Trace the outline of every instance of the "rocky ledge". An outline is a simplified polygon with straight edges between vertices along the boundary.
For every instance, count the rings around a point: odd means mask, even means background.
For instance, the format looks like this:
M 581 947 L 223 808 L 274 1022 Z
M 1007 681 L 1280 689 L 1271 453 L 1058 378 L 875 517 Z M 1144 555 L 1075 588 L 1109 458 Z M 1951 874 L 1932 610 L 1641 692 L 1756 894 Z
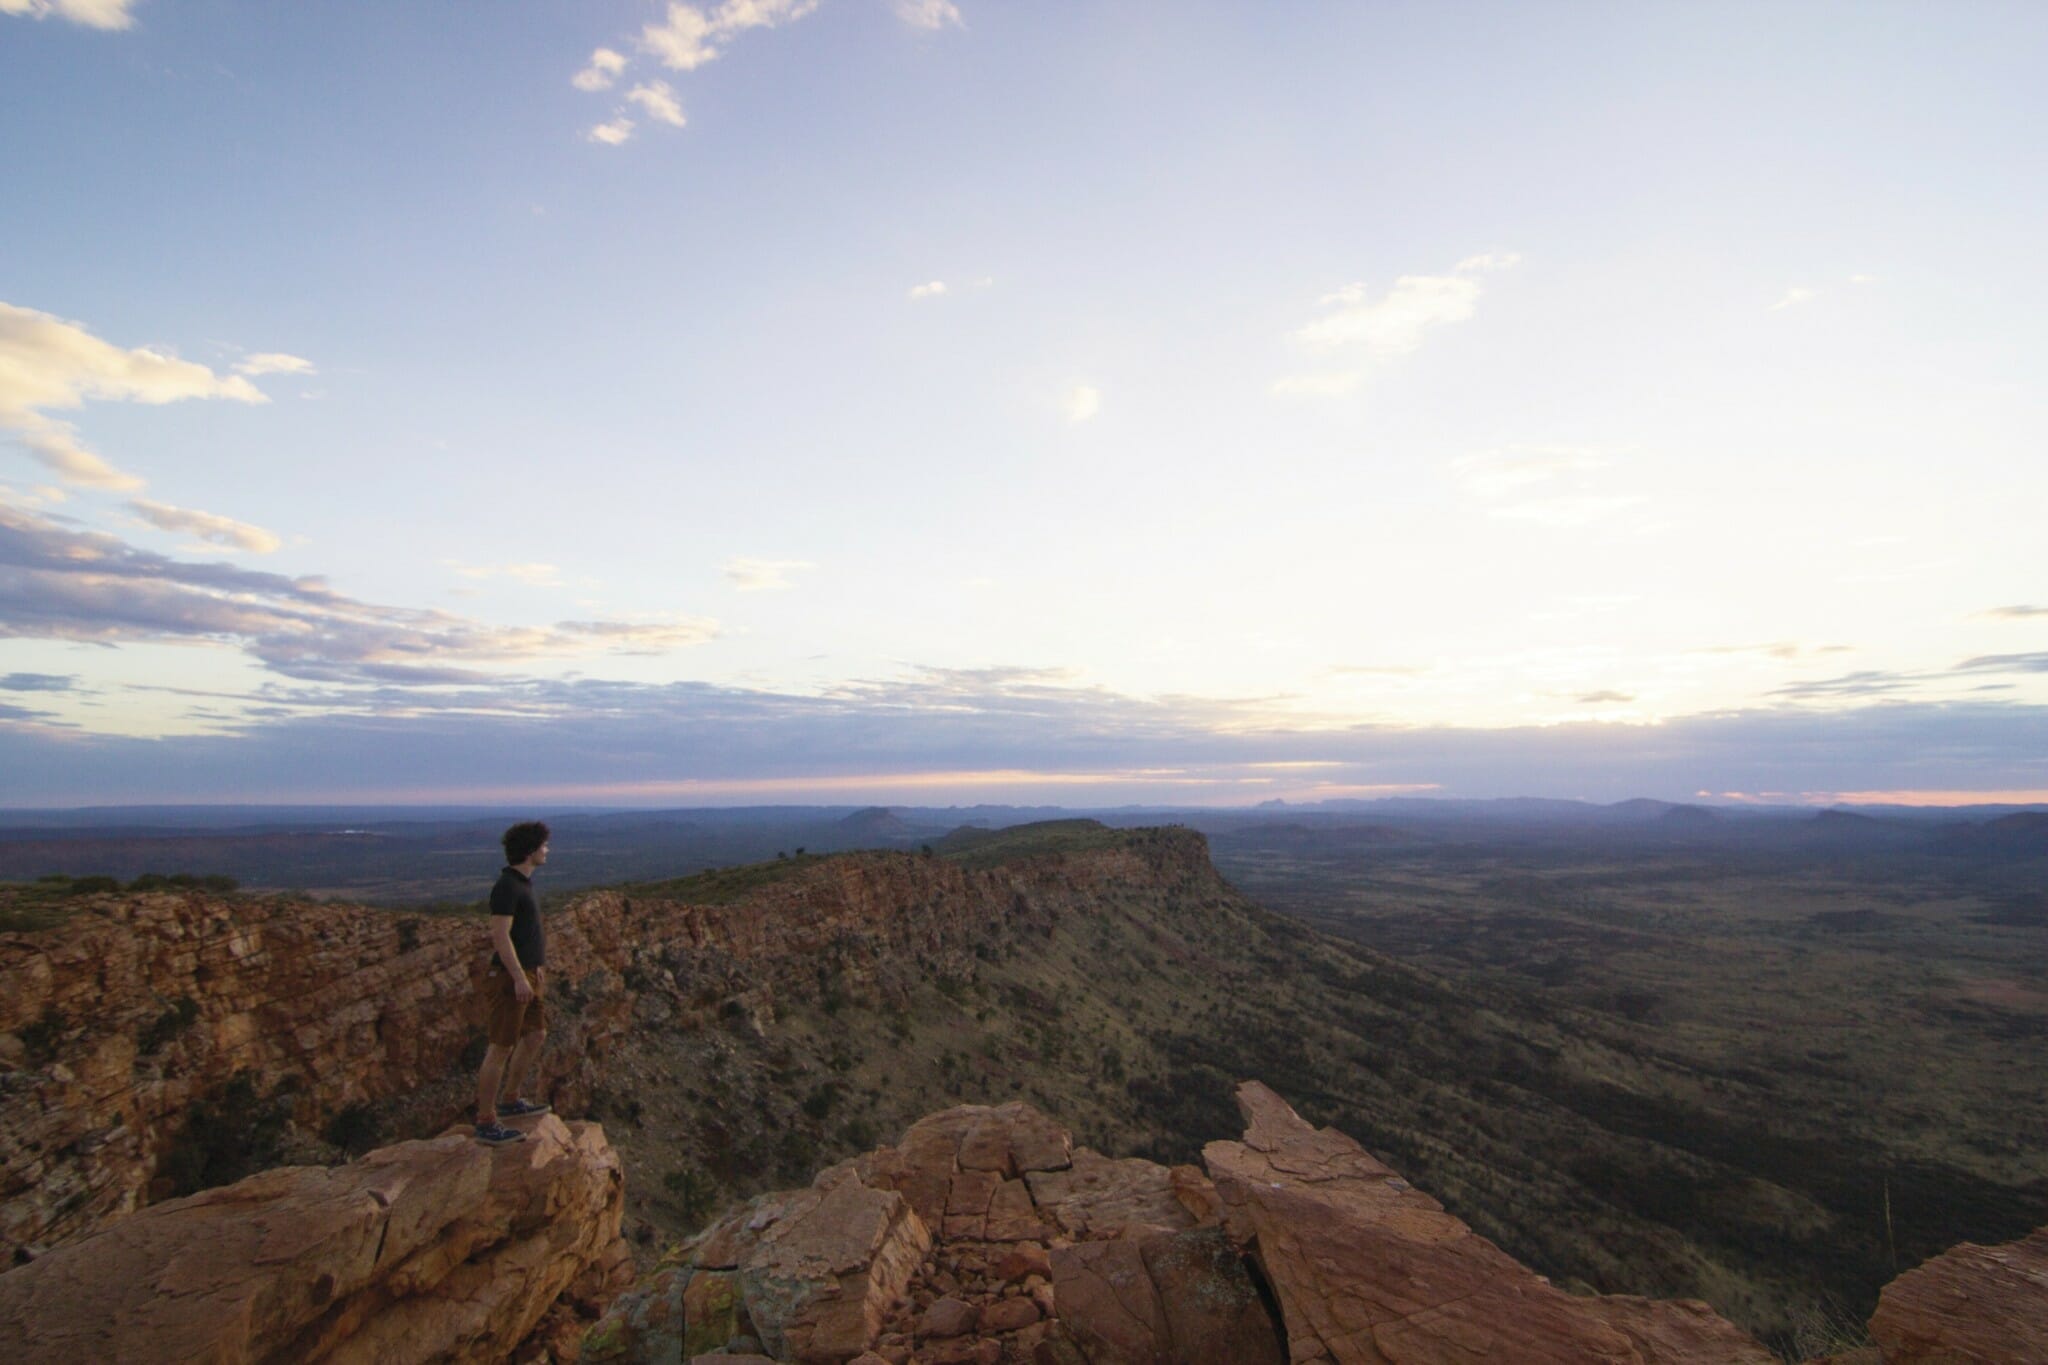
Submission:
M 546 1116 L 528 1123 L 528 1141 L 492 1150 L 461 1131 L 384 1148 L 349 1166 L 284 1168 L 142 1211 L 0 1275 L 0 1360 L 12 1365 L 171 1360 L 231 1362 L 628 1362 L 844 1365 L 1417 1365 L 1475 1361 L 1766 1364 L 1776 1357 L 1701 1302 L 1565 1294 L 1487 1241 L 1338 1131 L 1313 1128 L 1264 1085 L 1239 1087 L 1244 1137 L 1207 1146 L 1202 1169 L 1101 1156 L 1026 1104 L 950 1108 L 915 1123 L 898 1143 L 825 1170 L 806 1188 L 760 1196 L 705 1230 L 637 1286 L 620 1232 L 624 1177 L 600 1127 Z M 1831 1359 L 1834 1365 L 2016 1365 L 2048 1359 L 2048 1228 L 2003 1247 L 1958 1246 L 1885 1289 L 1867 1347 Z
M 620 1231 L 623 1173 L 600 1127 L 546 1116 L 530 1124 L 526 1142 L 486 1149 L 464 1131 L 387 1147 L 345 1167 L 281 1167 L 217 1189 L 150 1207 L 0 1276 L 0 1358 L 12 1365 L 111 1361 L 482 1362 L 573 1356 L 574 1341 L 601 1304 L 633 1276 Z
M 1203 1154 L 1207 1170 L 1109 1158 L 1081 1147 L 1052 1120 L 1023 1104 L 954 1108 L 919 1121 L 899 1143 L 821 1172 L 810 1188 L 759 1196 L 684 1246 L 665 1267 L 618 1299 L 582 1343 L 586 1362 L 767 1361 L 869 1365 L 1276 1365 L 1315 1362 L 1704 1362 L 1767 1365 L 1776 1357 L 1703 1303 L 1566 1294 L 1512 1259 L 1336 1130 L 1313 1128 L 1264 1085 L 1245 1083 L 1237 1097 L 1249 1127 L 1242 1142 L 1213 1142 Z
M 1900 1276 L 1884 1289 L 1869 1326 L 1882 1365 L 1995 1365 L 2048 1360 L 2048 1227 L 2024 1238 L 1991 1248 L 1966 1242 Z

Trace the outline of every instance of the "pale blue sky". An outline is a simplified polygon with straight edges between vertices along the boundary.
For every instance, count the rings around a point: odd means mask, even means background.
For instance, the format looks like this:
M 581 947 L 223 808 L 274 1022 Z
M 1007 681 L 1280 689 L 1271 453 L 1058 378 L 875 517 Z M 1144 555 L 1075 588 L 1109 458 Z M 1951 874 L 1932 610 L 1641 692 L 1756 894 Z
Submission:
M 2036 5 L 998 4 L 967 0 L 726 0 L 724 5 L 0 0 L 0 758 L 3 802 L 492 798 L 1243 800 L 1389 789 L 1600 796 L 2048 793 L 2048 556 L 2042 552 L 2048 113 L 2037 78 L 2048 18 Z

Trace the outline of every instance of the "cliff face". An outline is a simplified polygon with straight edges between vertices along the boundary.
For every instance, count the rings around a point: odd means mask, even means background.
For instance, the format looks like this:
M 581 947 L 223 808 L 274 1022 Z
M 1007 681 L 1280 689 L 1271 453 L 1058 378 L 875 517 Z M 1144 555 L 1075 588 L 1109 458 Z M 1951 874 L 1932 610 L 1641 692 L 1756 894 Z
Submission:
M 0 936 L 0 1266 L 79 1234 L 194 1182 L 174 1158 L 198 1106 L 231 1090 L 273 1101 L 302 1129 L 318 1132 L 351 1106 L 404 1093 L 446 1076 L 478 1038 L 473 982 L 487 960 L 481 918 L 423 916 L 289 900 L 160 893 L 96 898 L 58 929 Z M 980 869 L 908 854 L 861 854 L 802 864 L 722 905 L 691 899 L 692 882 L 642 895 L 608 891 L 578 896 L 548 909 L 550 992 L 555 1001 L 544 1083 L 571 1110 L 587 1101 L 591 1078 L 649 998 L 667 1026 L 771 1010 L 777 990 L 796 986 L 815 994 L 826 973 L 839 989 L 885 1002 L 931 971 L 960 970 L 981 939 L 1042 931 L 1114 888 L 1170 891 L 1185 884 L 1218 885 L 1199 835 L 1156 830 L 1083 854 Z

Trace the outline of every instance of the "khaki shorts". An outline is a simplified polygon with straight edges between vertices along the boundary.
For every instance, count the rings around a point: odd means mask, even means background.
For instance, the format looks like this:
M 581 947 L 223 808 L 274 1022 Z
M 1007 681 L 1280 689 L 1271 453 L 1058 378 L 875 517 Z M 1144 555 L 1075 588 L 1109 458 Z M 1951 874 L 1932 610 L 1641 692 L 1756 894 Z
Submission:
M 486 971 L 483 986 L 488 1041 L 495 1046 L 512 1047 L 525 1035 L 543 1032 L 545 1028 L 544 991 L 544 967 L 529 967 L 525 972 L 533 991 L 532 999 L 523 1003 L 518 999 L 512 979 L 500 959 L 493 956 Z

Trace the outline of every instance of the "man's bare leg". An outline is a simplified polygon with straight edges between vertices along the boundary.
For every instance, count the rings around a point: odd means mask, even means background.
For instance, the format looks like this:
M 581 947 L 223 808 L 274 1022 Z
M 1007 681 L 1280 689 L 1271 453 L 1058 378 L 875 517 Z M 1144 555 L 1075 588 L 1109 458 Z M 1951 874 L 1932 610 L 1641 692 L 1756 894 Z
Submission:
M 479 1123 L 494 1121 L 497 1113 L 498 1095 L 506 1073 L 508 1058 L 514 1055 L 516 1049 L 493 1043 L 489 1045 L 478 1074 L 476 1119 Z
M 521 1035 L 510 1055 L 509 1064 L 504 1067 L 502 1089 L 496 1103 L 523 1097 L 523 1088 L 538 1056 L 545 1037 L 545 1029 Z

